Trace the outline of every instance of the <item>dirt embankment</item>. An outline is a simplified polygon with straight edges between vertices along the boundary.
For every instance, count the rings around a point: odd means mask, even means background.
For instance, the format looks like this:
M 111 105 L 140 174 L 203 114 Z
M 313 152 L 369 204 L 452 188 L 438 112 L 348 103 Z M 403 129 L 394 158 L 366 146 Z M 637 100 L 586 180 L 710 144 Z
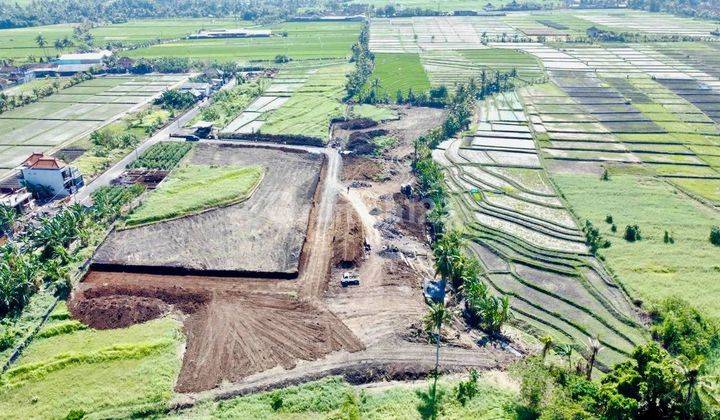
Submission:
M 356 266 L 360 263 L 364 256 L 365 235 L 362 223 L 357 213 L 351 204 L 342 196 L 336 204 L 334 215 L 333 228 L 333 256 L 332 260 L 333 266 L 338 267 L 350 268 Z

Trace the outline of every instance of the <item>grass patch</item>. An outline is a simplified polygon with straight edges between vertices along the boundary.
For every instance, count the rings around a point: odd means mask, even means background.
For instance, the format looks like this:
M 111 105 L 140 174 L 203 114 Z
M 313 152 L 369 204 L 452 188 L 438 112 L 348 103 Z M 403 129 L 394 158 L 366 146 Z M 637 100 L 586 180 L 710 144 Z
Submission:
M 124 417 L 140 409 L 163 407 L 172 396 L 172 389 L 181 365 L 177 350 L 182 341 L 179 322 L 166 318 L 123 329 L 101 331 L 88 329 L 71 331 L 58 335 L 36 337 L 20 359 L 3 377 L 0 386 L 0 413 L 10 418 L 63 418 L 72 410 L 78 410 L 88 413 L 108 413 Z M 50 331 L 68 323 L 51 320 L 42 331 Z
M 157 222 L 184 216 L 209 209 L 215 207 L 227 205 L 245 200 L 250 196 L 264 175 L 264 168 L 260 166 L 241 167 L 198 165 L 188 165 L 177 169 L 152 193 L 147 198 L 140 207 L 130 214 L 125 222 L 128 227 Z
M 397 138 L 390 136 L 381 136 L 373 138 L 373 142 L 376 146 L 375 155 L 382 155 L 383 152 L 395 146 L 398 142 Z
M 331 377 L 322 380 L 269 392 L 231 399 L 217 403 L 212 402 L 199 405 L 190 410 L 174 414 L 172 418 L 205 418 L 320 419 L 347 418 L 348 395 L 353 395 L 360 417 L 364 419 L 412 419 L 421 417 L 420 410 L 424 407 L 418 393 L 427 392 L 427 383 L 420 383 L 415 385 L 378 389 L 359 390 L 338 377 Z M 454 389 L 458 381 L 441 380 L 439 384 L 440 394 L 444 394 L 441 418 L 493 419 L 511 418 L 516 396 L 512 391 L 500 388 L 481 378 L 478 384 L 479 392 L 463 406 L 457 401 Z
M 420 60 L 419 54 L 404 53 L 400 54 L 378 53 L 375 56 L 375 66 L 364 89 L 373 90 L 373 83 L 376 78 L 379 82 L 378 94 L 381 97 L 386 94 L 394 101 L 397 91 L 401 91 L 405 97 L 411 88 L 415 94 L 420 94 L 428 91 L 431 87 L 430 82 Z
M 588 219 L 601 228 L 601 234 L 612 242 L 612 246 L 601 251 L 609 267 L 627 287 L 633 296 L 648 302 L 655 302 L 670 296 L 680 297 L 690 302 L 711 316 L 720 316 L 720 308 L 716 303 L 720 293 L 720 285 L 716 280 L 720 274 L 720 260 L 717 247 L 713 247 L 709 241 L 710 227 L 718 221 L 718 212 L 700 205 L 665 182 L 649 176 L 626 174 L 612 174 L 610 181 L 601 181 L 598 176 L 577 174 L 571 175 L 558 174 L 553 177 L 573 209 L 583 219 Z M 624 240 L 622 236 L 626 225 L 638 225 L 642 232 L 642 240 L 631 243 Z M 614 233 L 604 221 L 608 214 L 612 215 L 618 230 Z M 676 242 L 672 245 L 663 243 L 663 235 L 666 230 L 671 233 Z

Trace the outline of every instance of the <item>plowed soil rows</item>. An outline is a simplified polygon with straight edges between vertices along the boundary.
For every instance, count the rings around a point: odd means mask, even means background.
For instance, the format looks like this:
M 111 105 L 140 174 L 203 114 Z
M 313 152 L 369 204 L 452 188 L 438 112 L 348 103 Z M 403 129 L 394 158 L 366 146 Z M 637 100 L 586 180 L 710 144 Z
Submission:
M 353 352 L 363 349 L 363 345 L 337 317 L 319 305 L 293 298 L 291 282 L 274 282 L 249 279 L 237 279 L 185 276 L 164 276 L 144 274 L 91 272 L 75 292 L 70 307 L 72 315 L 94 328 L 119 328 L 158 317 L 170 309 L 175 309 L 186 315 L 184 327 L 187 343 L 182 369 L 176 385 L 177 392 L 195 392 L 215 388 L 225 381 L 236 382 L 247 376 L 278 366 L 288 369 L 293 368 L 298 360 L 315 360 L 334 351 L 342 349 Z

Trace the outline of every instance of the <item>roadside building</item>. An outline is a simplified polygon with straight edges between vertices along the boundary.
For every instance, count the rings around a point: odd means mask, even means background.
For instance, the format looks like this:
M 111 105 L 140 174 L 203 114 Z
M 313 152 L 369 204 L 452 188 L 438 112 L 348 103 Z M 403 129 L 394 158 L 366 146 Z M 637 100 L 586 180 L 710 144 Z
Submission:
M 85 184 L 82 175 L 75 167 L 69 166 L 57 158 L 39 153 L 34 153 L 21 165 L 19 178 L 22 184 L 26 186 L 30 189 L 44 190 L 52 196 L 59 197 L 64 197 L 75 193 Z
M 209 83 L 195 83 L 189 82 L 182 84 L 179 88 L 179 92 L 188 92 L 194 95 L 198 98 L 208 97 L 212 91 L 213 85 Z

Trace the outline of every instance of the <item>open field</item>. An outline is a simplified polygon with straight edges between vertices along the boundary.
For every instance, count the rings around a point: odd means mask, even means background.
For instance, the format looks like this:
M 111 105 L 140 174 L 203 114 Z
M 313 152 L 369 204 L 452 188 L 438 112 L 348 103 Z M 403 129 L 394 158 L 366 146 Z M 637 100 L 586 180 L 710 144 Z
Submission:
M 144 200 L 141 206 L 128 215 L 126 222 L 126 226 L 135 226 L 161 222 L 173 219 L 185 217 L 191 214 L 198 214 L 212 209 L 241 203 L 250 197 L 264 176 L 264 168 L 258 165 L 245 167 L 229 166 L 185 165 L 172 172 L 158 188 Z
M 182 40 L 130 51 L 126 54 L 131 57 L 186 57 L 196 59 L 212 59 L 224 61 L 273 61 L 277 55 L 284 55 L 294 60 L 302 60 L 332 58 L 343 58 L 351 55 L 350 47 L 357 39 L 360 29 L 360 23 L 322 22 L 298 23 L 289 22 L 275 25 L 262 26 L 257 29 L 271 29 L 274 34 L 269 38 L 219 39 Z M 286 32 L 287 36 L 278 35 Z
M 86 135 L 116 118 L 149 102 L 153 96 L 185 79 L 185 76 L 154 76 L 123 77 L 108 76 L 90 80 L 63 90 L 40 101 L 0 114 L 0 170 L 7 170 L 17 167 L 31 152 L 46 152 L 58 149 L 64 145 Z
M 669 297 L 680 297 L 694 304 L 709 315 L 720 316 L 720 311 L 715 302 L 720 290 L 714 281 L 720 272 L 718 261 L 718 248 L 710 244 L 708 239 L 711 226 L 719 220 L 720 212 L 699 205 L 661 180 L 643 175 L 625 174 L 619 169 L 617 175 L 613 174 L 610 181 L 601 181 L 597 176 L 574 174 L 558 174 L 553 177 L 570 204 L 580 217 L 591 220 L 612 243 L 611 247 L 602 251 L 608 265 L 633 295 L 649 303 Z M 636 224 L 641 227 L 643 240 L 633 243 L 627 242 L 622 237 L 625 226 Z M 611 215 L 619 228 L 617 233 L 610 232 L 610 225 L 604 222 L 606 215 Z M 664 231 L 669 231 L 675 240 L 674 244 L 663 243 Z
M 14 366 L 4 374 L 0 383 L 0 411 L 4 416 L 45 418 L 81 412 L 123 417 L 135 413 L 164 407 L 172 396 L 173 384 L 180 370 L 180 349 L 184 342 L 179 323 L 170 317 L 161 318 L 144 324 L 122 329 L 104 331 L 89 329 L 81 323 L 71 319 L 64 304 L 59 304 L 45 325 Z
M 153 19 L 151 20 L 136 20 L 124 23 L 103 25 L 91 29 L 95 44 L 100 46 L 114 42 L 120 42 L 128 44 L 151 41 L 159 39 L 172 39 L 181 38 L 202 29 L 231 28 L 245 27 L 251 23 L 232 19 Z M 67 38 L 72 39 L 74 24 L 58 24 L 45 26 L 0 30 L 0 58 L 14 59 L 19 63 L 27 61 L 28 56 L 40 57 L 45 55 L 54 56 L 59 54 L 72 52 L 71 49 L 57 50 L 52 46 L 56 40 Z M 43 50 L 37 46 L 35 39 L 41 33 L 49 45 Z
M 159 223 L 113 232 L 96 253 L 95 263 L 101 265 L 135 266 L 155 270 L 178 270 L 261 273 L 266 275 L 297 276 L 300 258 L 307 228 L 309 213 L 318 181 L 322 160 L 319 156 L 300 153 L 286 153 L 258 148 L 241 148 L 200 144 L 184 160 L 184 165 L 210 165 L 235 168 L 242 173 L 249 167 L 261 166 L 265 171 L 264 177 L 250 199 L 245 202 Z M 195 183 L 198 173 L 190 168 L 187 173 Z M 166 187 L 162 187 L 148 198 L 153 201 L 152 195 L 163 192 Z M 177 195 L 172 193 L 170 199 L 177 202 Z M 160 210 L 168 210 L 161 205 Z
M 387 94 L 390 98 L 395 99 L 396 94 L 399 90 L 405 98 L 411 89 L 415 94 L 421 94 L 427 91 L 430 87 L 430 83 L 421 63 L 419 54 L 375 54 L 375 66 L 364 89 L 373 90 L 376 78 L 379 82 L 378 93 L 381 97 Z

